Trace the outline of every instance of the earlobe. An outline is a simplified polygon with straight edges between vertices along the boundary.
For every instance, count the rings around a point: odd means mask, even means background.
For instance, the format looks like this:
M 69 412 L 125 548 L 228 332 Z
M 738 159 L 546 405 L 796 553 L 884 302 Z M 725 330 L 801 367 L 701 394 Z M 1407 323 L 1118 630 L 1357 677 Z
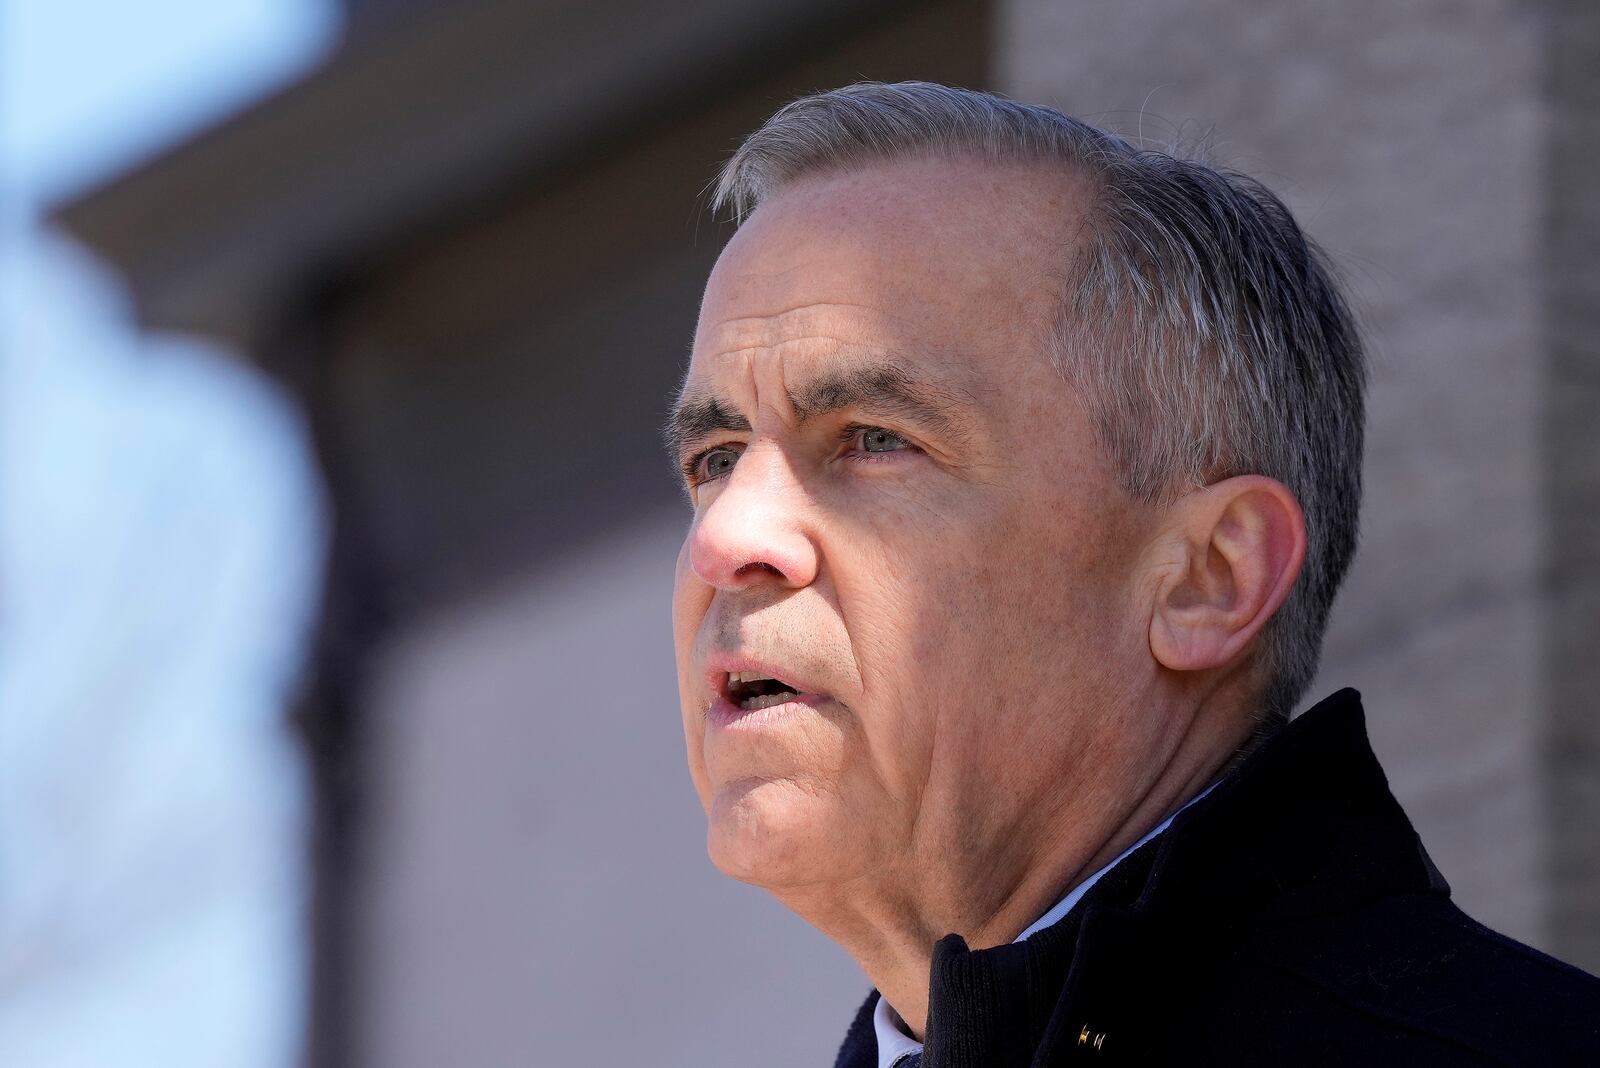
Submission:
M 1150 651 L 1163 666 L 1176 671 L 1200 671 L 1223 667 L 1235 661 L 1287 598 L 1305 558 L 1306 538 L 1303 514 L 1293 495 L 1282 483 L 1260 476 L 1239 476 L 1196 490 L 1173 504 L 1167 543 L 1174 555 L 1167 577 L 1156 592 L 1150 627 Z

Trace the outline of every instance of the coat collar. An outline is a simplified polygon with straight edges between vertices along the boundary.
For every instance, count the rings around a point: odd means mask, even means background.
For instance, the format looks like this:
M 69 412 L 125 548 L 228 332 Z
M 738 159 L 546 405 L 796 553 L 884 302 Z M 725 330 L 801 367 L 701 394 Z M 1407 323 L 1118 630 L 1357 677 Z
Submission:
M 1029 1063 L 1040 1047 L 1065 1051 L 1118 1027 L 1123 1035 L 1138 1025 L 1131 1009 L 1151 1010 L 1183 993 L 1182 984 L 1195 972 L 1182 964 L 1228 950 L 1244 929 L 1347 909 L 1394 894 L 1450 892 L 1393 795 L 1368 741 L 1359 694 L 1344 688 L 1298 717 L 1233 770 L 1209 795 L 1180 813 L 1167 830 L 1119 863 L 1061 921 L 1020 943 L 973 951 L 958 935 L 948 935 L 935 946 L 931 971 L 929 1022 L 924 1064 L 942 1066 Z M 867 1028 L 853 1027 L 840 1053 L 839 1066 L 874 1065 L 870 1017 L 876 994 L 861 1011 Z
M 1419 838 L 1393 794 L 1369 742 L 1359 693 L 1346 687 L 1324 700 L 1290 723 L 1224 779 L 1210 795 L 1179 815 L 1159 842 L 1149 879 L 1130 911 L 1179 923 L 1203 915 L 1213 922 L 1350 908 L 1378 898 L 1403 893 L 1448 893 L 1448 887 L 1422 848 Z

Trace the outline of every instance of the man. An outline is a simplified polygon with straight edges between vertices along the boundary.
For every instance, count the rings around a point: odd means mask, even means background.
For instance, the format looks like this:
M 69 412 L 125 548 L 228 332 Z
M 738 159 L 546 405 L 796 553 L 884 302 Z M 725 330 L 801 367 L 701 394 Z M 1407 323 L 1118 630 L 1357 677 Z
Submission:
M 711 275 L 669 438 L 695 510 L 677 567 L 673 626 L 691 776 L 708 814 L 709 854 L 723 872 L 766 889 L 849 951 L 876 985 L 839 1051 L 841 1067 L 1118 1063 L 1600 1063 L 1600 981 L 1477 925 L 1455 908 L 1367 747 L 1358 696 L 1345 690 L 1284 726 L 1315 668 L 1325 620 L 1356 543 L 1365 366 L 1350 315 L 1322 260 L 1275 197 L 1252 181 L 1137 147 L 1048 109 L 923 83 L 859 85 L 790 103 L 749 138 L 726 166 L 716 194 L 742 221 Z

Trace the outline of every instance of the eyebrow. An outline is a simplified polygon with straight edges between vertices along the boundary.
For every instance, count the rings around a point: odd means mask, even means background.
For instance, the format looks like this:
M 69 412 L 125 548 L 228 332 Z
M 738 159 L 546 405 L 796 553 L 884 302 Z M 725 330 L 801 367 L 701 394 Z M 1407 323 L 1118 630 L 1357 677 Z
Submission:
M 787 392 L 789 402 L 801 423 L 852 408 L 901 418 L 927 427 L 954 439 L 964 436 L 963 412 L 971 406 L 971 399 L 959 391 L 921 379 L 897 359 L 885 359 L 828 372 Z M 720 432 L 749 432 L 751 422 L 732 405 L 713 395 L 682 394 L 664 429 L 665 446 L 672 457 L 679 458 L 692 443 Z
M 715 397 L 688 398 L 681 395 L 663 431 L 664 443 L 670 457 L 679 458 L 692 443 L 720 432 L 747 432 L 752 429 L 750 422 L 732 406 Z

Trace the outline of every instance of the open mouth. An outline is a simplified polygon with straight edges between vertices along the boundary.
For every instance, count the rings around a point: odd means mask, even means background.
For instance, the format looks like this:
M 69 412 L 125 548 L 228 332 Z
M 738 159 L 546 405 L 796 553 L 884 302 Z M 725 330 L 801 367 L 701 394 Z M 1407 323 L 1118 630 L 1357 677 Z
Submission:
M 742 710 L 751 711 L 767 708 L 790 701 L 799 696 L 799 691 L 788 684 L 756 671 L 729 672 L 727 680 L 728 699 Z

